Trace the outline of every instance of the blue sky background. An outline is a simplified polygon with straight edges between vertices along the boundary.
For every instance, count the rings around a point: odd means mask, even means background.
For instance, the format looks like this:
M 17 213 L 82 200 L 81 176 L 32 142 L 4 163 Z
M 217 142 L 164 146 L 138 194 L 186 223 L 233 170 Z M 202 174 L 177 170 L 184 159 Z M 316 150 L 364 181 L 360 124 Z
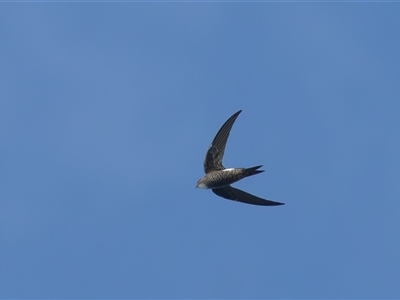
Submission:
M 400 4 L 395 3 L 0 3 L 0 72 L 1 186 L 0 219 L 1 297 L 34 298 L 157 298 L 197 297 L 206 298 L 400 298 Z M 203 174 L 202 164 L 206 150 L 223 122 L 239 109 L 243 109 L 232 130 L 223 163 L 228 167 L 264 165 L 265 172 L 234 185 L 259 196 L 287 203 L 279 207 L 258 207 L 221 199 L 209 191 L 195 189 L 196 182 Z

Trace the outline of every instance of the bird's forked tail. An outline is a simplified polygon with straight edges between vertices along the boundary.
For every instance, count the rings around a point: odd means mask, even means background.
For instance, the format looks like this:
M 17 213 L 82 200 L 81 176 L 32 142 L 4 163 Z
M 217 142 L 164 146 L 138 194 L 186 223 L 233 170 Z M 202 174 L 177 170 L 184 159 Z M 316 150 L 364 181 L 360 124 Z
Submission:
M 253 167 L 249 168 L 246 168 L 244 173 L 244 177 L 246 177 L 258 174 L 264 172 L 264 170 L 257 170 L 263 166 L 261 165 Z

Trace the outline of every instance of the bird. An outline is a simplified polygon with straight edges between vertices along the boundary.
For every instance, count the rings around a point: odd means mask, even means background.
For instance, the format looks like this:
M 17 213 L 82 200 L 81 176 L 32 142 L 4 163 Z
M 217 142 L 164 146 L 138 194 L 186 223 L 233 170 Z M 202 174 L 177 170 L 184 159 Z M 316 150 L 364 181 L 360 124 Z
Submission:
M 222 163 L 226 145 L 231 129 L 236 119 L 243 110 L 240 110 L 235 113 L 222 125 L 208 149 L 204 161 L 204 170 L 206 175 L 199 179 L 196 185 L 196 188 L 209 189 L 218 196 L 227 199 L 249 204 L 264 206 L 274 206 L 283 205 L 284 203 L 269 200 L 261 198 L 231 186 L 234 183 L 244 178 L 264 172 L 264 170 L 258 170 L 263 166 L 261 165 L 249 168 L 225 168 Z

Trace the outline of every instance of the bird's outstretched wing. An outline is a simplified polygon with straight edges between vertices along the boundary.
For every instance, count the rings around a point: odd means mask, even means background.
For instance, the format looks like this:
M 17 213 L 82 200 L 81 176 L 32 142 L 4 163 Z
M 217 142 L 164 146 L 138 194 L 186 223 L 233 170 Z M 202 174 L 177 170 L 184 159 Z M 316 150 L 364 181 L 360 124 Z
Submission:
M 211 190 L 217 195 L 224 198 L 241 202 L 255 205 L 270 206 L 284 205 L 284 203 L 277 202 L 260 198 L 256 196 L 250 194 L 238 189 L 234 188 L 229 185 L 221 188 L 213 189 Z
M 236 119 L 242 110 L 240 110 L 231 116 L 222 126 L 216 135 L 209 148 L 206 155 L 204 162 L 204 169 L 205 173 L 209 173 L 211 171 L 217 170 L 221 170 L 225 169 L 222 164 L 222 161 L 226 144 L 232 127 Z

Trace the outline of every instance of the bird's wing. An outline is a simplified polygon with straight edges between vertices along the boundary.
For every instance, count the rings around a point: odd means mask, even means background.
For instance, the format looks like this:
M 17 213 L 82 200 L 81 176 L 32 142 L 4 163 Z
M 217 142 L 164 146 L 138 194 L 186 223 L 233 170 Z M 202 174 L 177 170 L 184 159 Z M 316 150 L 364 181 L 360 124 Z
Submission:
M 228 185 L 228 186 L 223 187 L 211 190 L 217 195 L 224 198 L 250 204 L 257 205 L 268 206 L 272 206 L 283 205 L 284 203 L 277 202 L 260 198 L 256 196 L 250 194 L 238 189 L 232 187 Z
M 204 162 L 204 169 L 205 173 L 209 173 L 211 171 L 217 170 L 221 170 L 225 169 L 222 164 L 222 161 L 227 140 L 232 127 L 236 119 L 242 110 L 240 110 L 231 116 L 222 126 L 216 135 L 209 148 L 206 155 Z

